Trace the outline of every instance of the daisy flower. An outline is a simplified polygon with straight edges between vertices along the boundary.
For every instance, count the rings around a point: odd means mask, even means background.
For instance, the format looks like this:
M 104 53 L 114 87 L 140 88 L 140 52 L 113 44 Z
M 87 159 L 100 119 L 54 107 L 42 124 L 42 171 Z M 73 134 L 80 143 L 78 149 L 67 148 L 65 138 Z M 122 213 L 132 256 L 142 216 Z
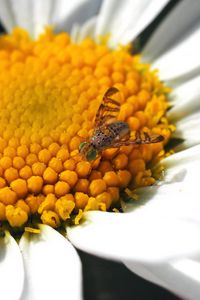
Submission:
M 151 0 L 101 1 L 77 0 L 70 3 L 64 0 L 54 1 L 47 0 L 43 1 L 6 1 L 0 0 L 0 18 L 8 33 L 0 36 L 0 191 L 1 255 L 0 265 L 1 293 L 4 299 L 82 299 L 81 264 L 74 246 L 91 254 L 122 262 L 131 270 L 144 278 L 165 288 L 184 298 L 197 299 L 200 291 L 199 234 L 200 207 L 198 192 L 198 175 L 200 164 L 199 125 L 200 66 L 198 41 L 200 36 L 199 22 L 200 6 L 198 1 L 179 1 L 153 34 L 140 55 L 131 53 L 131 44 L 165 7 L 169 0 Z M 79 146 L 94 134 L 94 120 L 103 97 L 109 87 L 115 87 L 121 95 L 118 119 L 127 123 L 130 129 L 130 139 L 135 139 L 137 131 L 142 131 L 144 136 L 162 136 L 164 141 L 141 145 L 125 145 L 116 149 L 110 148 L 104 151 L 94 160 L 88 161 L 79 154 Z M 170 138 L 179 142 L 171 151 Z M 121 209 L 125 213 L 114 213 Z

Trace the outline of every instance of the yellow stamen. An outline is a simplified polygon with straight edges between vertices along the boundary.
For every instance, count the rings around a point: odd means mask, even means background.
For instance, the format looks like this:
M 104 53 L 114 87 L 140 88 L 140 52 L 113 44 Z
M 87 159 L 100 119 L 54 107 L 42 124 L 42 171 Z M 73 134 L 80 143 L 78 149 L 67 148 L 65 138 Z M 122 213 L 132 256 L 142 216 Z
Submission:
M 30 227 L 26 227 L 25 226 L 24 231 L 30 233 L 39 234 L 40 233 L 40 229 Z
M 77 44 L 73 43 L 67 33 L 61 33 L 56 35 L 49 29 L 34 42 L 26 32 L 20 29 L 15 29 L 11 35 L 4 35 L 0 37 L 0 190 L 0 221 L 7 220 L 12 227 L 26 226 L 29 217 L 37 213 L 43 222 L 53 227 L 59 227 L 61 222 L 71 218 L 78 224 L 84 211 L 97 209 L 104 210 L 111 208 L 120 200 L 120 190 L 129 187 L 134 188 L 153 184 L 155 180 L 148 168 L 148 163 L 157 161 L 165 155 L 164 146 L 175 129 L 168 121 L 165 114 L 168 107 L 167 96 L 168 90 L 158 78 L 156 72 L 150 71 L 149 65 L 140 63 L 140 57 L 130 55 L 128 47 L 122 47 L 114 51 L 108 48 L 104 40 L 99 44 L 88 38 Z M 141 130 L 151 134 L 162 134 L 166 141 L 155 144 L 136 146 L 124 146 L 119 149 L 107 149 L 96 160 L 91 162 L 85 161 L 77 154 L 80 143 L 89 138 L 93 132 L 95 116 L 105 91 L 112 86 L 118 88 L 122 96 L 118 119 L 128 123 L 131 130 L 131 137 L 135 138 L 135 130 Z M 37 233 L 37 229 L 25 227 L 26 231 Z
M 79 211 L 74 220 L 74 224 L 77 225 L 81 222 L 80 221 L 83 217 L 83 212 L 80 208 Z

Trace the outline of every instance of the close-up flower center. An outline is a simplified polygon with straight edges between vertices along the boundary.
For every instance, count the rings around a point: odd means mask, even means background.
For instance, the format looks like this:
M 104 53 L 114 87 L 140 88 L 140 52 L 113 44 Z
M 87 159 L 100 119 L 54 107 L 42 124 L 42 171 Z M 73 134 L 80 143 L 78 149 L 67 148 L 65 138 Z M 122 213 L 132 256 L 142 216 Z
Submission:
M 140 62 L 140 55 L 130 55 L 130 47 L 120 47 L 116 50 L 109 49 L 103 41 L 99 44 L 88 38 L 77 44 L 73 42 L 67 33 L 54 34 L 49 28 L 36 40 L 32 40 L 26 32 L 20 29 L 15 29 L 12 34 L 1 36 L 0 41 L 0 196 L 0 220 L 7 222 L 13 227 L 18 227 L 30 225 L 33 215 L 39 217 L 42 222 L 53 227 L 59 227 L 63 221 L 69 220 L 78 223 L 83 211 L 94 210 L 116 210 L 119 206 L 121 192 L 127 188 L 133 190 L 138 187 L 151 185 L 156 181 L 151 168 L 165 155 L 164 146 L 169 140 L 173 127 L 166 118 L 166 112 L 169 107 L 168 98 L 169 89 L 159 80 L 155 71 L 151 71 L 149 65 Z M 121 95 L 120 109 L 117 119 L 127 123 L 130 129 L 130 138 L 134 138 L 138 131 L 145 132 L 149 135 L 162 135 L 165 139 L 157 143 L 138 145 L 126 145 L 116 148 L 110 148 L 98 153 L 96 159 L 88 160 L 79 154 L 80 145 L 91 137 L 94 129 L 94 120 L 104 94 L 111 87 L 118 89 Z

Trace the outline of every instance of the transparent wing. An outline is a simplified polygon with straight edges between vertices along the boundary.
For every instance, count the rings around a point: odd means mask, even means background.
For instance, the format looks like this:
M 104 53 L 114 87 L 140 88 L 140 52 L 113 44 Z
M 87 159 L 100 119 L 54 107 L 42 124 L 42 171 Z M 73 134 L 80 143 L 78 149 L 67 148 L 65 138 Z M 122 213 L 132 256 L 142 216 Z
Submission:
M 110 87 L 106 92 L 103 97 L 102 102 L 100 105 L 96 115 L 95 122 L 95 128 L 97 128 L 102 126 L 105 124 L 111 123 L 111 119 L 112 120 L 116 119 L 116 115 L 117 116 L 120 109 L 120 104 L 117 100 L 113 99 L 113 96 L 116 95 L 116 98 L 119 97 L 120 93 L 118 89 L 114 87 Z
M 149 144 L 156 143 L 160 142 L 164 140 L 164 137 L 161 135 L 154 135 L 150 136 L 149 134 L 144 132 L 145 133 L 141 133 L 138 131 L 137 130 L 135 139 L 131 140 L 128 135 L 127 137 L 126 135 L 125 139 L 118 141 L 114 143 L 113 143 L 112 147 L 115 148 L 122 146 L 127 146 L 133 144 L 138 145 L 145 144 Z
M 134 144 L 147 144 L 156 143 L 160 142 L 164 140 L 164 137 L 161 135 L 154 135 L 150 136 L 149 134 L 145 132 L 141 134 L 138 130 L 136 133 L 136 137 L 135 140 L 132 141 L 136 143 Z

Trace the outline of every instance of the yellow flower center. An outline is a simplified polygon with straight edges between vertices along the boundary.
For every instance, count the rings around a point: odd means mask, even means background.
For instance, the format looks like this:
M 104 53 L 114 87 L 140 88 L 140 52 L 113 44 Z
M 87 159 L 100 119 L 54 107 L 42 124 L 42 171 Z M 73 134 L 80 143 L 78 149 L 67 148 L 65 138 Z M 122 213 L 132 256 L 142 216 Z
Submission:
M 165 112 L 168 107 L 167 98 L 168 89 L 159 80 L 155 72 L 150 71 L 149 66 L 141 63 L 139 56 L 133 56 L 129 53 L 128 48 L 120 48 L 114 51 L 110 50 L 104 43 L 98 44 L 88 38 L 77 44 L 73 43 L 68 34 L 62 33 L 55 35 L 49 29 L 34 42 L 26 32 L 20 29 L 15 29 L 11 35 L 5 35 L 0 38 L 0 213 L 0 221 L 8 221 L 12 227 L 16 227 L 29 225 L 30 216 L 38 215 L 43 223 L 58 227 L 62 221 L 75 217 L 75 224 L 81 218 L 83 211 L 92 210 L 106 210 L 115 207 L 119 201 L 120 191 L 128 187 L 134 188 L 153 184 L 155 180 L 149 167 L 149 162 L 155 162 L 163 151 L 163 147 L 170 137 L 171 128 L 165 116 Z M 166 141 L 155 144 L 135 146 L 123 146 L 118 149 L 106 149 L 97 160 L 92 162 L 81 160 L 77 154 L 80 143 L 87 139 L 91 136 L 94 126 L 93 121 L 104 94 L 110 86 L 115 86 L 123 95 L 120 111 L 118 119 L 128 123 L 133 137 L 138 129 L 154 134 L 162 134 Z

